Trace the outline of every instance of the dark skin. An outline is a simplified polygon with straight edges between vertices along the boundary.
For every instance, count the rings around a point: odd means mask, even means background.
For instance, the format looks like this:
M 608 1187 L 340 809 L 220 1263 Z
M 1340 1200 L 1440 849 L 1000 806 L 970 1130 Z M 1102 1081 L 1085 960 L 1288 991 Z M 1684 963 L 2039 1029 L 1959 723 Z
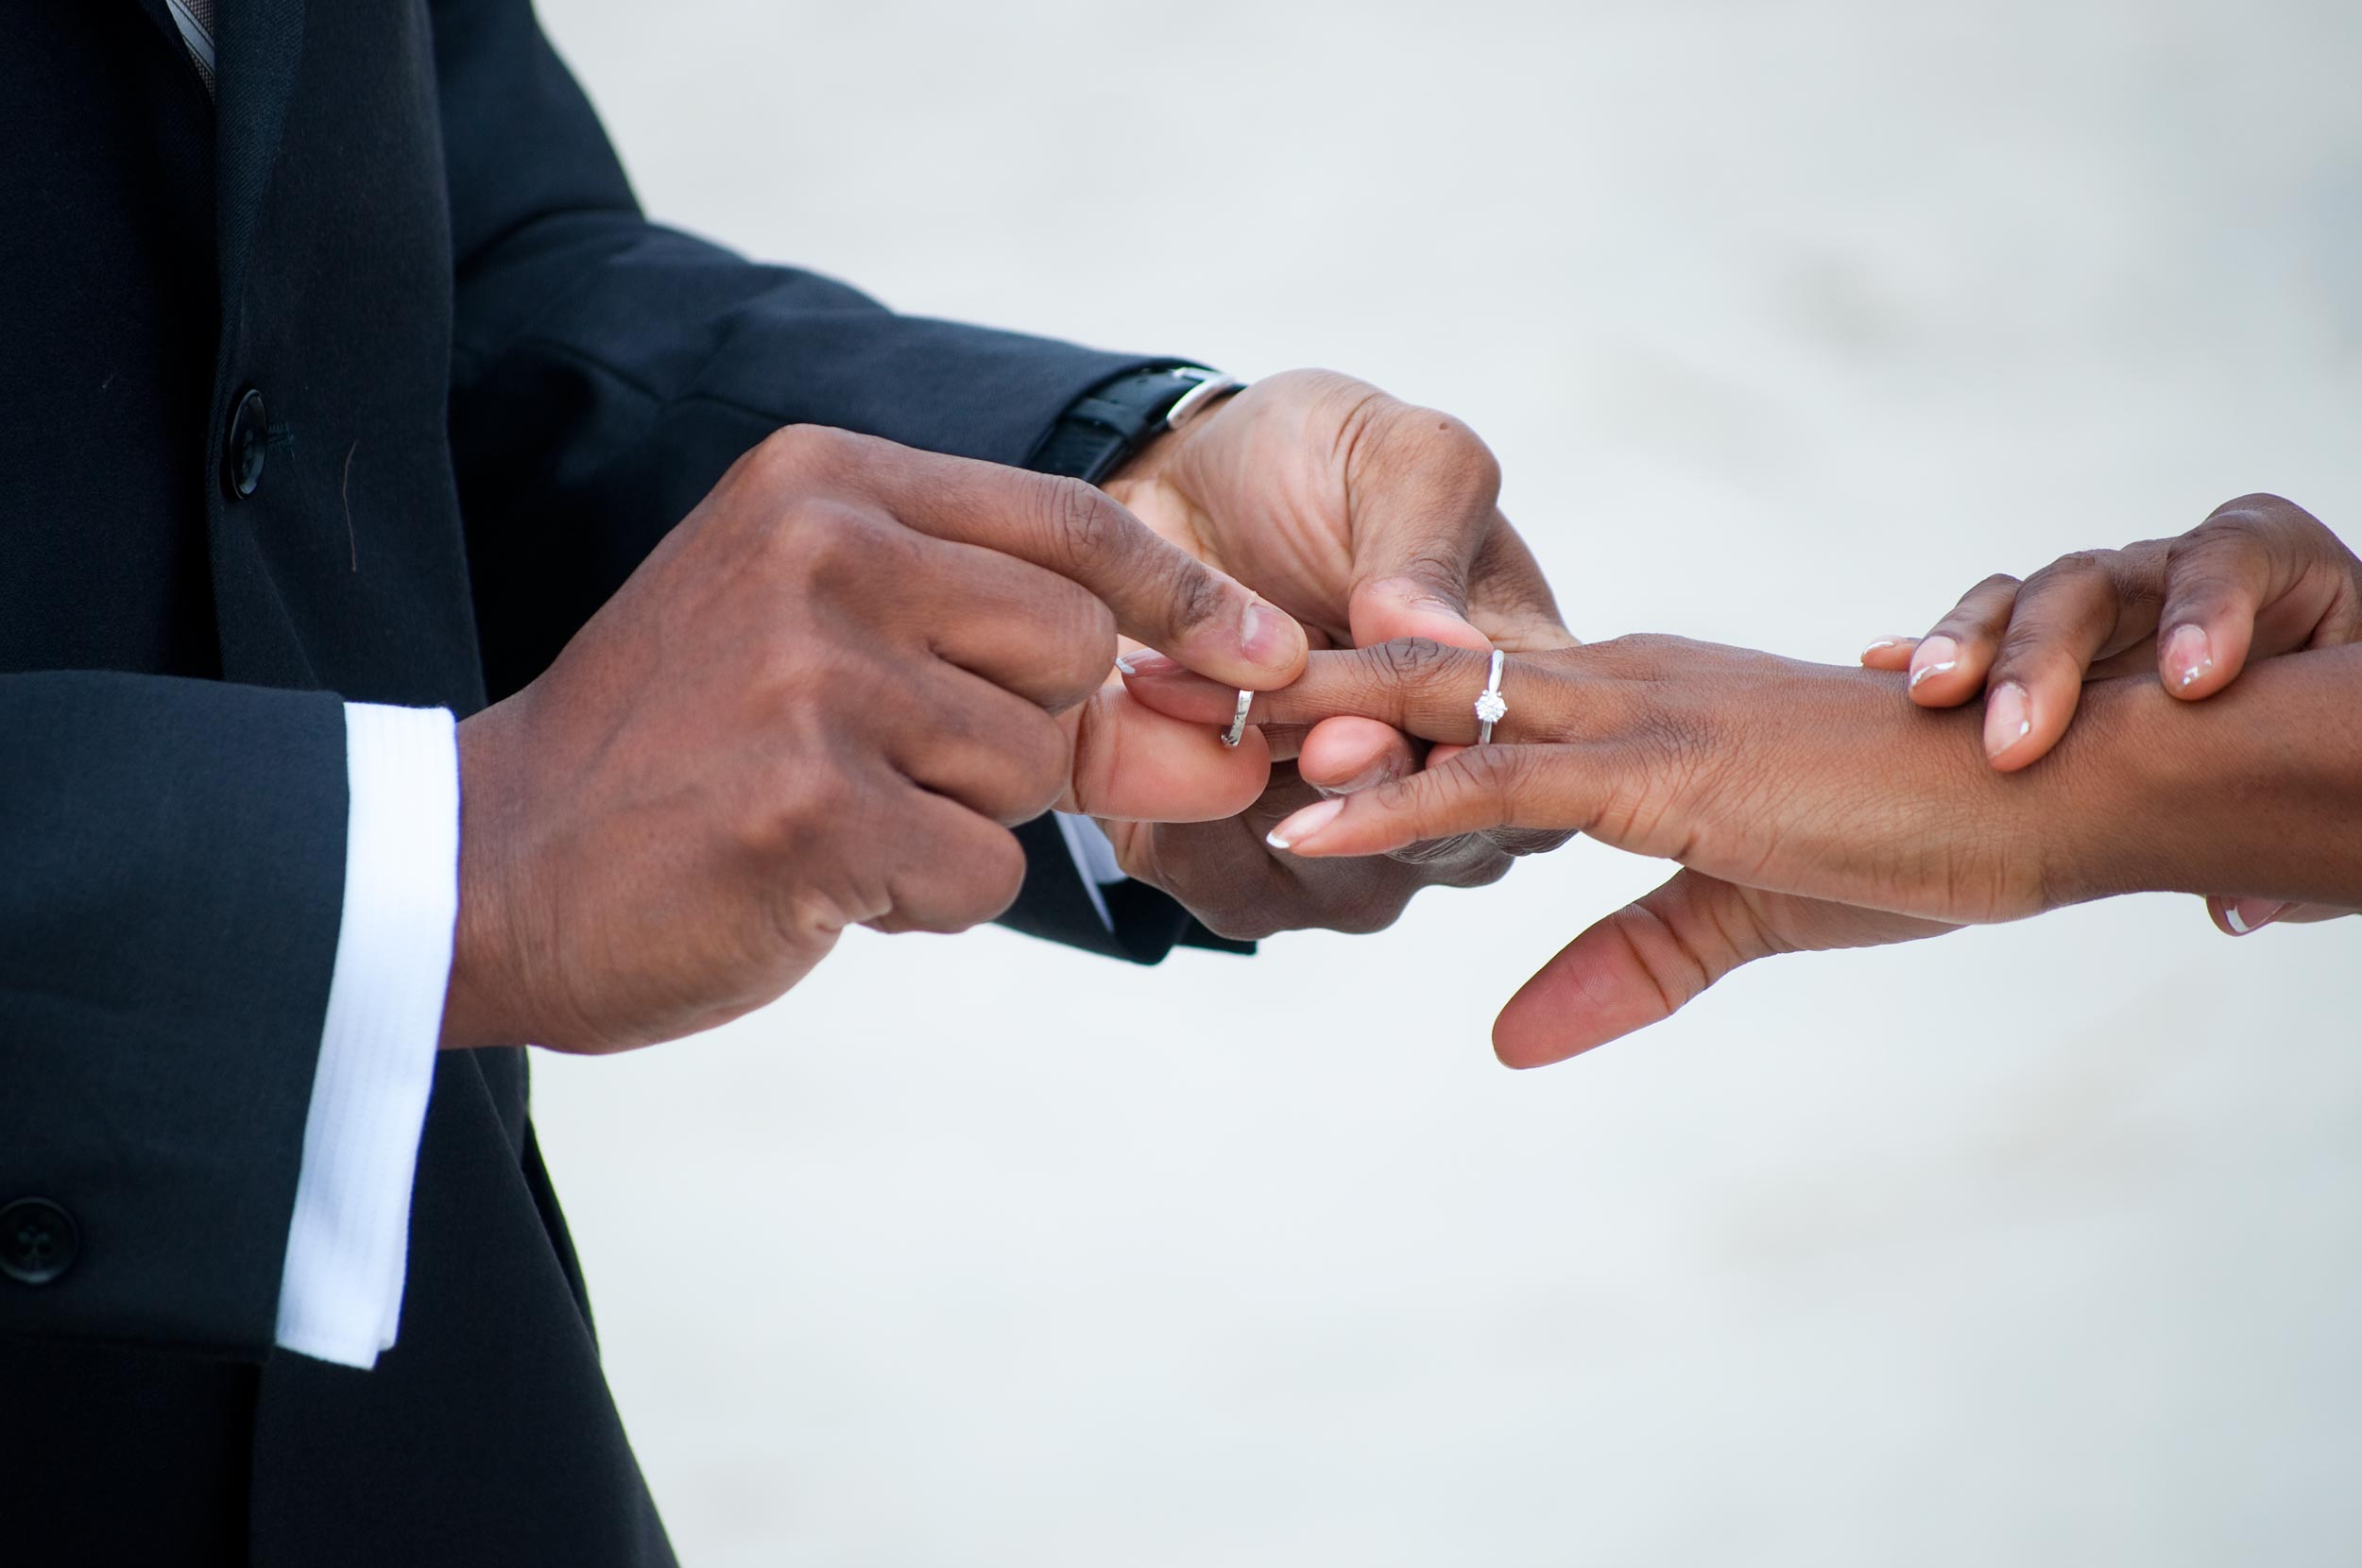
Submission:
M 1331 371 L 1290 371 L 1257 383 L 1152 447 L 1107 484 L 1108 491 L 1168 540 L 1253 587 L 1303 622 L 1314 647 L 1351 647 L 1418 636 L 1471 650 L 1559 648 L 1574 643 L 1534 559 L 1498 507 L 1499 469 L 1486 446 L 1461 421 Z M 1170 893 L 1216 932 L 1250 940 L 1303 927 L 1365 932 L 1389 926 L 1424 887 L 1484 885 L 1504 875 L 1517 856 L 1558 845 L 1566 834 L 1505 829 L 1453 835 L 1365 860 L 1317 864 L 1271 851 L 1267 830 L 1300 805 L 1410 775 L 1424 763 L 1425 742 L 1374 720 L 1337 716 L 1317 724 L 1263 728 L 1272 762 L 1269 786 L 1242 813 L 1192 812 L 1193 821 L 1154 821 L 1091 804 L 1085 791 L 1068 804 L 1098 814 L 1126 873 Z M 1125 662 L 1143 671 L 1176 667 L 1138 654 Z
M 1983 699 L 1984 746 L 1992 765 L 2006 772 L 2027 767 L 2047 753 L 2071 723 L 2086 681 L 2154 672 L 2171 696 L 2197 703 L 2225 690 L 2251 661 L 2362 639 L 2362 561 L 2319 520 L 2283 497 L 2253 493 L 2224 503 L 2196 528 L 2177 537 L 2069 554 L 2024 580 L 1998 574 L 1974 587 L 1925 638 L 1891 637 L 1870 645 L 1860 660 L 1868 668 L 1910 671 L 1910 700 L 1928 707 L 1950 707 Z M 2353 911 L 2249 895 L 2216 894 L 2207 899 L 2211 919 L 2229 935 L 2248 935 L 2267 924 L 2336 918 Z
M 1581 934 L 1513 998 L 1495 1027 L 1496 1050 L 1513 1066 L 1551 1063 L 1668 1016 L 1737 965 L 1775 953 L 1905 941 L 2120 893 L 2245 887 L 2276 899 L 2362 906 L 2362 644 L 2296 653 L 2250 669 L 2233 689 L 2200 705 L 2180 702 L 2152 678 L 2097 682 L 2083 692 L 2079 719 L 2041 768 L 2003 773 L 1985 759 L 1980 712 L 1920 709 L 1902 700 L 1903 677 L 1663 638 L 1644 637 L 1512 658 L 1502 686 L 1510 709 L 1490 745 L 1463 750 L 1425 772 L 1305 810 L 1275 830 L 1275 843 L 1305 859 L 1378 854 L 1419 839 L 1504 826 L 1573 831 L 1684 865 L 1672 880 Z M 1355 653 L 1313 653 L 1302 681 L 1256 704 L 1278 724 L 1341 712 L 1378 719 L 1437 742 L 1470 742 L 1485 661 L 1472 653 L 1414 640 Z M 1132 681 L 1136 696 L 1175 717 L 1207 723 L 1223 694 L 1191 676 L 1169 673 Z
M 1086 781 L 1118 808 L 1145 814 L 1235 813 L 1264 786 L 1260 745 L 1223 755 L 1199 727 L 1177 724 L 1102 690 L 1121 626 L 1238 684 L 1277 685 L 1300 669 L 1306 643 L 1295 622 L 1155 536 L 1091 487 L 818 429 L 788 429 L 744 457 L 528 688 L 459 725 L 462 803 L 459 914 L 442 1037 L 446 1048 L 532 1042 L 578 1052 L 618 1050 L 707 1029 L 775 998 L 823 959 L 847 926 L 953 931 L 994 917 L 1016 897 L 1025 861 L 1009 829 L 1074 790 L 1076 758 L 1121 756 L 1127 766 Z
M 1533 559 L 1498 509 L 1498 467 L 1466 426 L 1331 372 L 1274 376 L 1155 443 L 1099 491 L 828 431 L 785 431 L 742 460 L 529 689 L 462 724 L 460 912 L 443 1035 L 448 1047 L 534 1042 L 572 1050 L 615 1050 L 704 1030 L 775 998 L 822 959 L 847 925 L 951 931 L 992 918 L 1015 896 L 1023 863 L 1007 827 L 1053 805 L 1101 819 L 1128 871 L 1174 895 L 1217 931 L 1248 937 L 1305 925 L 1362 931 L 1387 925 L 1422 886 L 1492 881 L 1521 853 L 1564 834 L 1470 833 L 1369 861 L 1317 866 L 1272 852 L 1263 833 L 1299 802 L 1412 772 L 1427 748 L 1391 726 L 1353 718 L 1217 744 L 1214 728 L 1159 715 L 1107 680 L 1121 633 L 1235 689 L 1282 687 L 1299 673 L 1309 639 L 1322 646 L 1418 634 L 1478 648 L 1569 643 Z

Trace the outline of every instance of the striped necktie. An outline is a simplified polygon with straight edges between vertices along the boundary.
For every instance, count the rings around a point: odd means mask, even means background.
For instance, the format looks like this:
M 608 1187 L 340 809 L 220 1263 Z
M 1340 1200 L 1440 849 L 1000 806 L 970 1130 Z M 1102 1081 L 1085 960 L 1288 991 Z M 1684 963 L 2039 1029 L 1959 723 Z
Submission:
M 166 0 L 167 8 L 210 98 L 214 94 L 215 53 L 214 38 L 214 0 Z

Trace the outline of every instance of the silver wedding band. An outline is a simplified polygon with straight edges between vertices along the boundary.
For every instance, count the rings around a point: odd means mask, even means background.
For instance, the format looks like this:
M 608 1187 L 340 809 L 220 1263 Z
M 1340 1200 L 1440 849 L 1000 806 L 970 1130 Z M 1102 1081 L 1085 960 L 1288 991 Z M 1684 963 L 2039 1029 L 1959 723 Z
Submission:
M 1234 717 L 1227 730 L 1221 736 L 1221 743 L 1226 748 L 1235 748 L 1240 744 L 1248 722 L 1248 717 L 1255 693 L 1251 689 L 1240 689 Z
M 1505 652 L 1496 649 L 1491 655 L 1486 686 L 1474 702 L 1474 710 L 1479 723 L 1478 745 L 1488 744 L 1492 739 L 1495 724 L 1505 716 L 1508 709 L 1500 691 L 1500 684 L 1505 663 Z

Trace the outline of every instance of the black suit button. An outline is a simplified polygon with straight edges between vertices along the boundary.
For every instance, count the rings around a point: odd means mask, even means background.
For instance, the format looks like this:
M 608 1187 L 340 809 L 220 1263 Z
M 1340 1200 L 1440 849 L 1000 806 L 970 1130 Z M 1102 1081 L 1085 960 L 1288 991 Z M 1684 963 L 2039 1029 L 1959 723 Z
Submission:
M 23 1284 L 38 1286 L 51 1283 L 68 1271 L 79 1253 L 78 1232 L 70 1215 L 61 1206 L 43 1199 L 26 1198 L 14 1202 L 0 1209 L 0 1274 Z
M 251 496 L 258 486 L 265 465 L 268 432 L 266 410 L 260 390 L 248 386 L 238 399 L 226 432 L 221 459 L 221 481 L 225 494 L 231 502 Z

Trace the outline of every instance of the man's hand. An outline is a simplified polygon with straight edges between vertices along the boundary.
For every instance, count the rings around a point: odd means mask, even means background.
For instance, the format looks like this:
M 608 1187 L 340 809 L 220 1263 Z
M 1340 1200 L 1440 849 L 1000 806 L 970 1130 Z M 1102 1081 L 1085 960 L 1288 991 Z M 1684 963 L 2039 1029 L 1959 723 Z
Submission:
M 1302 667 L 1304 634 L 1282 614 L 1156 537 L 1090 487 L 821 429 L 784 430 L 742 459 L 529 688 L 461 724 L 461 902 L 444 1032 L 446 1047 L 532 1042 L 582 1052 L 625 1048 L 707 1029 L 773 999 L 813 967 L 847 925 L 950 932 L 993 918 L 1018 893 L 1024 858 L 1006 826 L 1036 816 L 1069 787 L 1080 706 L 1108 675 L 1119 626 L 1230 686 L 1283 684 Z M 1209 810 L 1239 810 L 1263 784 L 1260 745 L 1218 757 L 1202 730 L 1134 709 L 1125 726 L 1125 770 L 1149 797 L 1169 775 Z
M 1476 434 L 1451 416 L 1401 401 L 1364 383 L 1334 372 L 1298 369 L 1269 378 L 1235 394 L 1147 450 L 1106 483 L 1107 491 L 1160 534 L 1264 595 L 1333 646 L 1364 646 L 1406 637 L 1424 637 L 1459 647 L 1555 648 L 1572 641 L 1530 552 L 1498 509 L 1498 464 Z
M 1275 376 L 1237 394 L 1151 447 L 1107 483 L 1107 490 L 1170 541 L 1252 587 L 1305 624 L 1318 645 L 1351 646 L 1415 636 L 1474 650 L 1558 648 L 1573 643 L 1532 556 L 1498 507 L 1499 476 L 1493 455 L 1463 423 L 1339 374 L 1304 370 Z M 1387 926 L 1422 886 L 1489 883 L 1507 871 L 1512 856 L 1563 842 L 1563 833 L 1486 832 L 1406 847 L 1383 859 L 1319 863 L 1271 855 L 1262 833 L 1299 804 L 1415 773 L 1425 750 L 1396 729 L 1364 718 L 1344 717 L 1264 731 L 1275 764 L 1270 790 L 1242 816 L 1183 824 L 1136 822 L 1081 778 L 1070 807 L 1099 814 L 1126 873 L 1169 892 L 1219 933 L 1249 938 L 1309 925 L 1360 932 Z

